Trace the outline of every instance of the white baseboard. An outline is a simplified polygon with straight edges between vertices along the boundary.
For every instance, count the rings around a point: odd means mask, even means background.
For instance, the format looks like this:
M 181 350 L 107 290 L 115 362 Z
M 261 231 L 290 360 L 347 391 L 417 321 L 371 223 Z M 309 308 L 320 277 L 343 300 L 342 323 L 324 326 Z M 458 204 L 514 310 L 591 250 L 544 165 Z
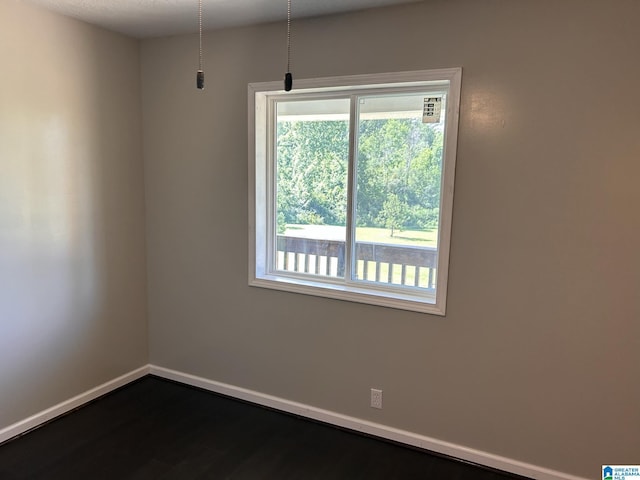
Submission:
M 61 415 L 85 404 L 99 397 L 146 375 L 150 374 L 150 366 L 146 365 L 78 395 L 68 400 L 62 402 L 50 408 L 0 430 L 0 443 L 4 442 Z
M 326 410 L 262 393 L 153 365 L 146 365 L 110 381 L 14 424 L 0 430 L 0 443 L 10 439 L 89 402 L 99 397 L 146 375 L 150 374 L 275 409 L 356 431 L 435 452 L 489 467 L 540 480 L 587 480 L 587 479 L 526 463 L 407 431 Z
M 266 394 L 157 366 L 150 364 L 150 374 L 250 402 L 326 423 L 435 452 L 478 464 L 508 472 L 540 480 L 586 480 L 586 479 L 500 456 L 433 438 L 333 412 Z

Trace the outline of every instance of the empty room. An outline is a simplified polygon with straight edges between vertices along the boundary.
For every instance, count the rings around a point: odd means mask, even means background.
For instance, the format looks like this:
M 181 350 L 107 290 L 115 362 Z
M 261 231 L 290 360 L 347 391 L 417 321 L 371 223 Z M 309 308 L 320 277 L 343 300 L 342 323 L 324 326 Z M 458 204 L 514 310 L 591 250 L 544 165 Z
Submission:
M 640 478 L 640 98 L 640 1 L 631 0 L 0 0 L 0 478 L 532 478 L 544 480 L 600 479 L 626 465 L 617 478 Z

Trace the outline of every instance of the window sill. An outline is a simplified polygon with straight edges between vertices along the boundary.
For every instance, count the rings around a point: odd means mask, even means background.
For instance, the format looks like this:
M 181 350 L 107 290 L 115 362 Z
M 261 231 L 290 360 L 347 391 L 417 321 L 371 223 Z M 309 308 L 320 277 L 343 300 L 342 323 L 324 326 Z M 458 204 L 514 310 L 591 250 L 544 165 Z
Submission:
M 317 282 L 310 280 L 277 275 L 265 275 L 250 280 L 249 285 L 257 287 L 347 301 L 430 314 L 444 316 L 446 312 L 442 306 L 437 305 L 435 295 L 424 295 L 419 297 L 415 295 L 410 295 L 383 290 L 339 283 Z

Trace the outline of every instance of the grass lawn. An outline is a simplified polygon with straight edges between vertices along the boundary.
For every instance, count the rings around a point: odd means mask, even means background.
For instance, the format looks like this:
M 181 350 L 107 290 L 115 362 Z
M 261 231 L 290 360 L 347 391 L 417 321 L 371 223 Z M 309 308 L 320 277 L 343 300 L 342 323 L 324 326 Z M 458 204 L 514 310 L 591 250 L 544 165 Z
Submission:
M 392 238 L 390 229 L 363 227 L 356 228 L 356 237 L 358 241 L 381 243 L 388 243 L 402 245 L 427 246 L 437 247 L 437 239 L 438 233 L 437 229 L 395 231 Z M 287 236 L 293 236 L 307 238 L 334 240 L 339 240 L 344 241 L 346 237 L 346 227 L 323 225 L 311 225 L 287 224 L 285 234 Z
M 361 227 L 356 229 L 356 237 L 358 241 L 374 242 L 381 243 L 390 243 L 403 245 L 430 246 L 436 247 L 438 233 L 437 229 L 421 230 L 409 230 L 401 231 L 395 230 L 393 238 L 391 235 L 391 230 L 379 228 Z

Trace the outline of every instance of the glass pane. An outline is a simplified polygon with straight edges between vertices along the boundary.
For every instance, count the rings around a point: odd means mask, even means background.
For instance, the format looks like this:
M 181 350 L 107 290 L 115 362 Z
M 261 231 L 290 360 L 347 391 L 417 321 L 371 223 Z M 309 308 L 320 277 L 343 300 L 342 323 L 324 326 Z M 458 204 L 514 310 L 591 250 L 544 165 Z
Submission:
M 352 280 L 377 283 L 434 292 L 436 284 L 438 224 L 439 218 L 444 128 L 444 107 L 438 119 L 438 107 L 442 105 L 442 95 L 433 101 L 434 94 L 412 94 L 360 97 L 359 102 L 358 153 L 356 169 L 355 230 L 355 252 L 353 257 Z
M 345 258 L 349 135 L 349 99 L 333 99 L 329 100 L 281 101 L 276 104 L 277 120 L 276 145 L 276 202 L 275 215 L 276 235 L 275 270 L 305 274 L 344 278 Z

